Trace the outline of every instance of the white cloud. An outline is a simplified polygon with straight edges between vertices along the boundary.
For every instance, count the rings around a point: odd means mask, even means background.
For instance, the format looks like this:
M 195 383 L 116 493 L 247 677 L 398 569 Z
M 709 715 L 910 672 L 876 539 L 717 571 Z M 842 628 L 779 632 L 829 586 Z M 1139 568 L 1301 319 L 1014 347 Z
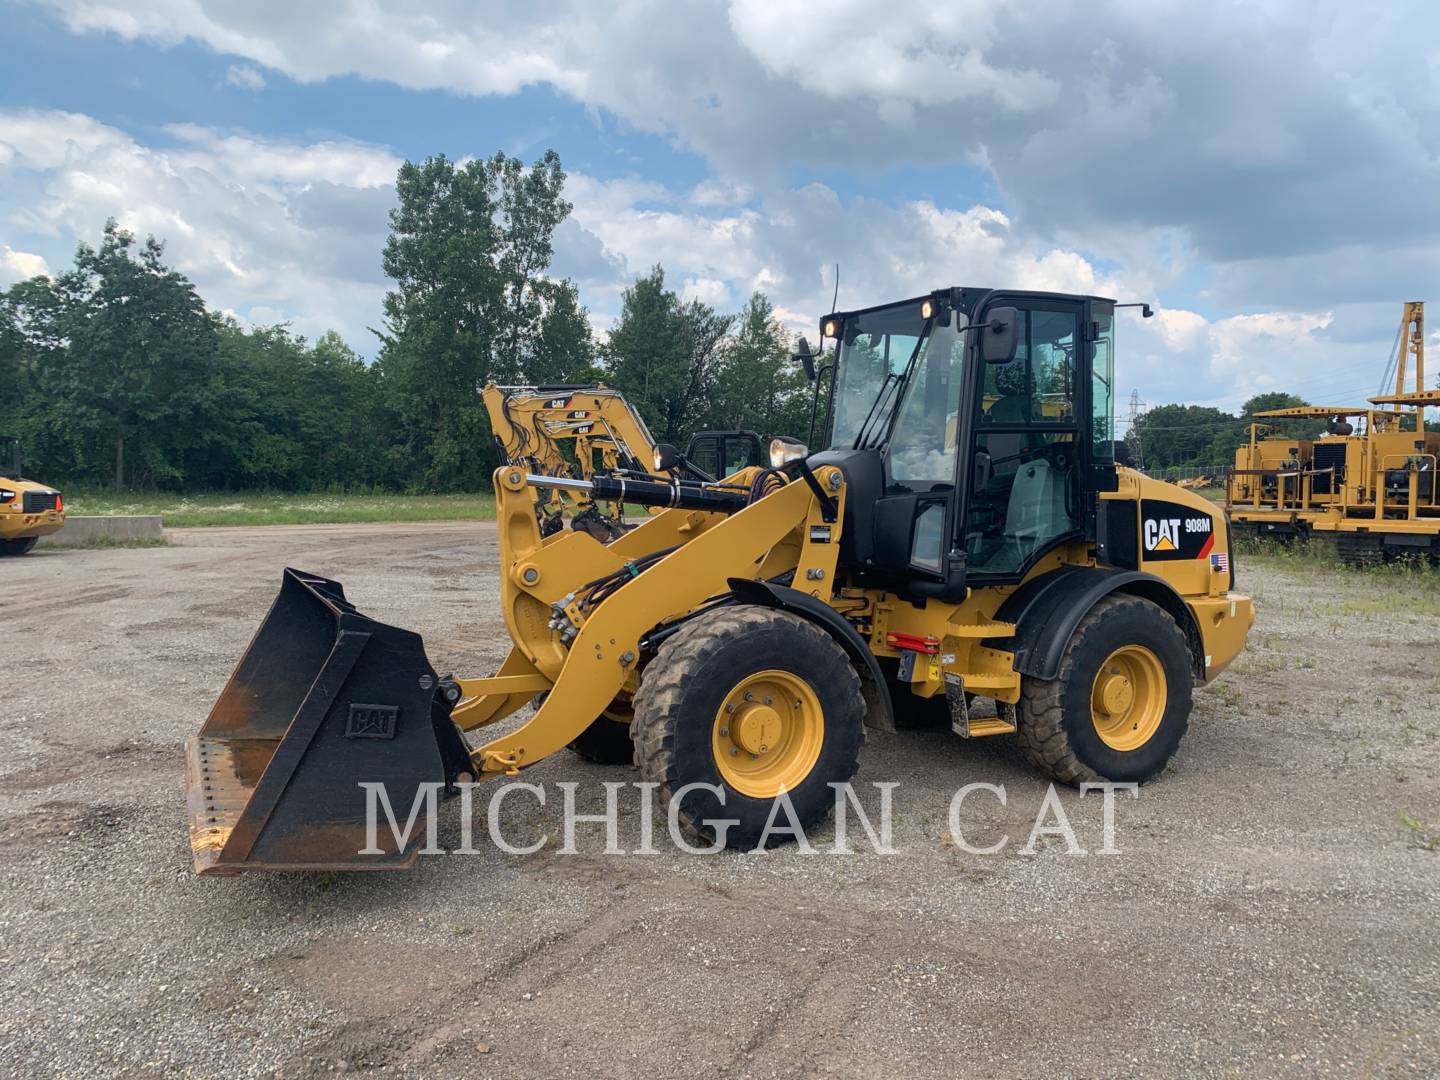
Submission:
M 1369 7 L 1340 0 L 1269 0 L 1262 4 L 1201 5 L 1181 0 L 1102 0 L 1062 5 L 1049 0 L 834 0 L 820 9 L 805 0 L 695 0 L 680 11 L 668 0 L 479 5 L 463 0 L 337 0 L 299 4 L 218 4 L 197 0 L 31 0 L 56 12 L 70 29 L 167 44 L 196 40 L 230 59 L 310 83 L 344 75 L 470 95 L 504 95 L 540 84 L 620 123 L 621 130 L 652 133 L 707 159 L 712 176 L 651 206 L 630 198 L 638 184 L 603 194 L 628 201 L 613 214 L 591 207 L 592 226 L 566 228 L 575 270 L 601 275 L 613 245 L 595 230 L 624 228 L 636 257 L 662 248 L 694 209 L 697 274 L 733 281 L 748 257 L 723 250 L 752 243 L 746 208 L 776 222 L 800 199 L 792 190 L 795 174 L 884 177 L 901 169 L 969 169 L 987 175 L 1016 237 L 1054 252 L 1048 264 L 1029 267 L 1036 279 L 1084 277 L 1065 253 L 1092 252 L 1134 289 L 1187 285 L 1187 302 L 1215 319 L 1244 311 L 1328 309 L 1397 298 L 1440 276 L 1440 200 L 1417 195 L 1440 187 L 1440 66 L 1396 61 L 1410 46 L 1440 35 L 1440 5 L 1413 0 Z M 855 283 L 854 263 L 821 234 L 811 237 L 809 275 L 838 255 Z M 280 165 L 269 161 L 246 173 L 247 185 L 269 183 Z
M 374 349 L 364 327 L 377 324 L 384 284 L 379 265 L 398 158 L 386 149 L 355 142 L 296 143 L 184 126 L 168 130 L 179 146 L 148 147 L 119 130 L 77 113 L 0 109 L 0 229 L 28 235 L 54 266 L 65 263 L 77 240 L 95 241 L 107 217 L 139 235 L 154 234 L 167 243 L 167 260 L 196 282 L 208 302 L 256 321 L 283 316 L 309 335 L 337 326 L 362 350 Z
M 834 282 L 831 259 L 841 262 L 841 309 L 923 293 L 947 285 L 999 286 L 1103 295 L 1123 300 L 1156 300 L 1158 278 L 1139 257 L 1109 270 L 1081 251 L 1036 241 L 994 207 L 947 208 L 923 199 L 892 205 L 865 199 L 845 199 L 819 183 L 770 195 L 754 204 L 724 206 L 680 197 L 652 183 L 573 176 L 566 195 L 575 203 L 574 234 L 593 246 L 598 274 L 581 285 L 602 329 L 618 309 L 623 286 L 658 262 L 666 267 L 669 283 L 684 294 L 733 309 L 756 287 L 770 294 L 780 318 L 795 331 L 812 335 L 819 314 L 829 309 Z M 1367 372 L 1363 344 L 1338 343 L 1328 338 L 1341 316 L 1332 311 L 1249 312 L 1213 320 L 1194 310 L 1159 306 L 1152 320 L 1121 318 L 1118 373 L 1122 387 L 1138 386 L 1149 401 L 1177 400 L 1233 407 L 1289 377 L 1319 401 L 1357 392 L 1355 371 Z M 1157 258 L 1159 277 L 1165 277 L 1164 258 Z
M 50 275 L 50 269 L 46 260 L 38 254 L 16 250 L 5 244 L 0 244 L 0 289 L 38 275 Z
M 995 104 L 1009 110 L 1023 110 L 1053 104 L 1061 90 L 1055 81 L 1034 69 L 996 67 L 984 55 L 996 36 L 996 5 L 986 0 L 952 0 L 948 3 L 887 3 L 883 11 L 865 0 L 837 0 L 825 6 L 822 18 L 809 0 L 733 0 L 729 19 L 739 41 L 770 70 L 832 100 L 870 99 L 893 106 L 977 102 Z
M 678 290 L 683 300 L 695 300 L 718 309 L 728 308 L 733 303 L 729 287 L 724 281 L 714 278 L 691 276 L 685 280 Z
M 249 91 L 259 91 L 265 88 L 266 82 L 264 77 L 259 70 L 252 66 L 231 64 L 227 69 L 225 76 L 225 83 L 230 86 Z
M 335 326 L 367 354 L 375 349 L 365 327 L 378 325 L 386 282 L 378 269 L 399 158 L 386 147 L 350 141 L 297 142 L 183 124 L 165 130 L 170 146 L 148 145 L 117 129 L 74 113 L 0 110 L 0 228 L 11 230 L 2 265 L 10 272 L 17 256 L 63 266 L 76 239 L 93 240 L 110 215 L 137 234 L 153 233 L 167 242 L 167 259 L 194 280 L 210 304 L 253 323 L 288 319 L 310 336 Z M 766 291 L 787 323 L 808 333 L 831 302 L 834 261 L 841 263 L 840 307 L 854 307 L 953 285 L 1047 289 L 1153 301 L 1192 254 L 1182 245 L 1140 244 L 1127 232 L 1110 251 L 1047 240 L 995 205 L 947 206 L 927 198 L 892 202 L 845 196 L 820 183 L 754 192 L 721 184 L 680 192 L 634 177 L 606 181 L 574 172 L 565 188 L 574 213 L 557 234 L 555 272 L 576 278 L 597 330 L 606 330 L 619 310 L 623 287 L 659 262 L 683 294 L 733 311 L 754 288 Z M 1119 373 L 1122 387 L 1139 386 L 1149 400 L 1214 401 L 1234 405 L 1267 384 L 1268 373 L 1298 371 L 1337 394 L 1346 372 L 1367 369 L 1361 357 L 1373 338 L 1365 323 L 1356 342 L 1336 334 L 1357 324 L 1347 308 L 1268 310 L 1253 307 L 1214 320 L 1194 310 L 1159 308 L 1157 319 L 1122 321 Z

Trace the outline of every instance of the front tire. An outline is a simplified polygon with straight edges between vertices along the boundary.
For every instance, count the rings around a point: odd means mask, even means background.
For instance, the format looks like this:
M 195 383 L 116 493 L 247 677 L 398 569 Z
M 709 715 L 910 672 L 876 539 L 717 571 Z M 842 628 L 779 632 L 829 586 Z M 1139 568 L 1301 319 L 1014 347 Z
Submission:
M 1018 738 L 1028 758 L 1042 771 L 1067 784 L 1102 781 L 1142 783 L 1160 774 L 1174 755 L 1187 729 L 1192 703 L 1193 673 L 1188 643 L 1173 619 L 1157 605 L 1136 596 L 1114 595 L 1101 599 L 1076 628 L 1054 680 L 1025 679 L 1018 711 Z
M 824 820 L 833 808 L 835 795 L 829 784 L 848 782 L 857 770 L 865 709 L 859 678 L 843 648 L 828 634 L 803 618 L 784 611 L 749 605 L 722 608 L 689 622 L 665 641 L 645 670 L 635 700 L 635 760 L 644 780 L 658 783 L 661 802 L 668 808 L 676 793 L 691 784 L 711 785 L 685 792 L 679 812 L 681 827 L 692 837 L 711 841 L 718 832 L 713 822 L 734 821 L 723 832 L 725 846 L 749 851 L 758 845 L 779 793 L 786 793 L 804 830 Z M 783 811 L 777 811 L 775 827 L 790 825 Z M 771 833 L 767 845 L 794 838 Z

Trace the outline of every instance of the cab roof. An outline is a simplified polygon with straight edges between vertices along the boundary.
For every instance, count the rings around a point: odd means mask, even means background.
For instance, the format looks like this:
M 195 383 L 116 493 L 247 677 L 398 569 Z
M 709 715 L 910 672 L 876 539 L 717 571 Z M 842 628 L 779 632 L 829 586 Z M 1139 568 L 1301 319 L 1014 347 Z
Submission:
M 821 319 L 838 318 L 843 319 L 873 312 L 911 305 L 917 305 L 928 299 L 946 299 L 953 306 L 968 313 L 974 310 L 983 299 L 994 293 L 1023 300 L 1053 300 L 1073 302 L 1090 301 L 1115 305 L 1115 299 L 1096 295 L 965 286 L 951 286 L 909 298 L 896 300 L 861 308 L 835 311 Z

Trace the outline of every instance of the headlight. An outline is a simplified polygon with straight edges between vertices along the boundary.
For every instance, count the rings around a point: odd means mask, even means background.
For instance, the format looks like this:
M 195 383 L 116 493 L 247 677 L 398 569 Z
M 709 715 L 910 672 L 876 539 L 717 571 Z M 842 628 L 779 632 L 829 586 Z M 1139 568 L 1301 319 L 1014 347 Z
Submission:
M 835 338 L 838 336 L 838 325 L 836 321 L 832 319 L 824 322 L 822 329 L 822 333 L 824 337 Z
M 772 468 L 781 468 L 788 463 L 805 458 L 809 453 L 808 448 L 798 440 L 782 436 L 772 438 L 769 449 L 770 464 Z
M 0 503 L 7 503 L 13 501 L 16 496 L 16 492 L 12 490 L 0 488 Z

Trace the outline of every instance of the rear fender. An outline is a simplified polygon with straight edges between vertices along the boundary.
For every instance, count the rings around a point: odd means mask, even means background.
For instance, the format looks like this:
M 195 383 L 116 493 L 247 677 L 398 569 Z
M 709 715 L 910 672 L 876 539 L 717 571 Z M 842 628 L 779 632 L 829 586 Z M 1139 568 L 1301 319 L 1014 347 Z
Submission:
M 1070 641 L 1078 625 L 1102 598 L 1115 593 L 1132 594 L 1153 602 L 1173 618 L 1184 634 L 1191 654 L 1193 671 L 1198 681 L 1205 678 L 1204 651 L 1201 636 L 1189 606 L 1168 582 L 1152 574 L 1099 567 L 1067 566 L 1026 582 L 1001 605 L 994 618 L 1016 626 L 1014 637 L 987 639 L 985 646 L 1014 654 L 1014 669 L 1027 676 L 1046 680 L 1055 678 Z

